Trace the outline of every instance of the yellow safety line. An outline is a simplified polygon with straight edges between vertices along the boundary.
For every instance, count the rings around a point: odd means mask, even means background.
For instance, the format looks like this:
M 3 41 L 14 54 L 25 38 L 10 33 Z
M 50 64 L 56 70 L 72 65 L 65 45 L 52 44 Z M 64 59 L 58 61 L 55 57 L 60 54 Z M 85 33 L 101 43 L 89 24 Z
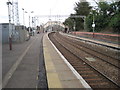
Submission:
M 48 46 L 46 45 L 48 40 L 47 40 L 45 36 L 45 39 L 43 43 L 44 44 L 43 48 L 44 50 L 44 54 L 45 64 L 47 77 L 48 83 L 48 88 L 62 88 L 62 86 L 59 78 L 53 63 L 52 60 L 52 58 L 51 58 Z

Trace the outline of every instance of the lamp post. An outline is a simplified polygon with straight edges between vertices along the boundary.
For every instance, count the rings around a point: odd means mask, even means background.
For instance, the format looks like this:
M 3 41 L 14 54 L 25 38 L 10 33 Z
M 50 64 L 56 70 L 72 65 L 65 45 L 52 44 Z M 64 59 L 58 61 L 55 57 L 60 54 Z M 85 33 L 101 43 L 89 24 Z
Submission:
M 93 14 L 93 21 L 92 25 L 93 31 L 93 38 L 94 38 L 95 26 L 95 20 L 94 11 Z
M 30 29 L 30 14 L 35 12 L 31 11 L 29 14 L 29 34 L 31 32 Z M 26 10 L 25 13 L 28 13 Z
M 60 30 L 60 22 L 61 24 L 60 20 L 62 19 L 59 19 L 59 32 Z
M 24 8 L 22 8 L 23 12 L 23 24 L 25 30 L 25 21 L 24 12 Z
M 95 26 L 94 17 L 94 13 L 93 16 L 93 25 L 92 23 L 93 31 L 93 38 L 94 38 Z
M 93 31 L 93 39 L 95 36 L 95 25 L 96 27 L 95 22 L 95 16 L 96 12 L 99 13 L 99 7 L 98 6 L 94 6 L 93 9 L 93 21 L 92 25 Z M 94 0 L 94 1 L 95 1 L 96 0 Z M 96 7 L 97 7 L 97 8 L 96 9 Z
M 84 30 L 86 30 L 86 24 L 85 19 L 86 21 L 86 16 L 83 17 L 84 23 Z
M 13 4 L 8 0 L 7 4 L 8 6 L 8 11 L 9 23 L 9 49 L 12 50 L 12 33 L 10 29 L 11 19 L 11 15 L 10 10 L 11 12 L 10 8 L 10 4 L 11 5 Z
M 32 17 L 32 28 L 34 28 L 34 19 L 36 18 Z
M 74 22 L 73 28 L 74 30 L 73 34 L 77 34 L 75 33 L 76 27 L 76 23 L 74 18 L 73 24 Z
M 39 25 L 38 21 L 38 17 L 34 17 L 34 24 L 36 29 L 37 27 L 37 25 Z

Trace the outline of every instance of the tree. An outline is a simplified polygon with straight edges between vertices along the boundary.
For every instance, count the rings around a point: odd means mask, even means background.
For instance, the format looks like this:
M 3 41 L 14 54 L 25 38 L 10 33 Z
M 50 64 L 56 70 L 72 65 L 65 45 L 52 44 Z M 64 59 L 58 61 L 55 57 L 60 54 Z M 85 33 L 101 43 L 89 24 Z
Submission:
M 100 11 L 99 13 L 102 15 L 107 16 L 109 12 L 108 12 L 110 8 L 110 5 L 106 2 L 99 2 L 98 7 Z
M 92 31 L 92 24 L 93 20 L 92 22 L 93 16 L 94 15 L 96 27 L 95 26 L 95 31 L 100 31 L 105 29 L 106 28 L 113 28 L 114 32 L 120 32 L 120 1 L 118 2 L 109 3 L 107 2 L 99 2 L 98 5 L 98 9 L 94 10 L 94 14 L 92 10 L 91 13 L 91 15 L 90 13 L 86 19 L 86 23 L 88 31 Z
M 111 15 L 110 14 L 111 18 L 111 19 L 109 23 L 109 26 L 113 28 L 114 30 L 114 32 L 120 33 L 120 1 L 118 2 L 113 3 L 112 2 L 110 11 Z
M 69 30 L 72 31 L 74 26 L 74 20 L 73 19 L 69 17 L 69 18 L 66 19 L 65 22 L 63 22 L 64 25 L 69 27 Z
M 76 5 L 74 9 L 76 13 L 74 14 L 77 15 L 85 16 L 89 15 L 91 8 L 92 8 L 86 0 L 83 1 L 85 2 L 81 2 L 81 1 L 77 3 L 74 4 Z M 75 24 L 76 28 L 76 31 L 78 31 L 82 29 L 84 29 L 84 19 L 82 18 L 75 18 L 75 20 L 76 26 Z
M 76 5 L 74 9 L 76 12 L 75 14 L 78 15 L 83 15 L 87 16 L 89 13 L 91 9 L 92 8 L 86 0 L 83 2 L 81 2 L 81 1 L 77 3 L 74 4 Z
M 97 31 L 98 32 L 107 28 L 108 28 L 112 29 L 111 28 L 115 31 L 113 32 L 119 32 L 120 34 L 120 0 L 119 2 L 115 2 L 115 1 L 110 3 L 106 2 L 101 2 L 97 3 L 98 7 L 99 8 L 95 8 L 95 10 L 92 10 L 92 7 L 88 5 L 90 4 L 87 2 L 79 2 L 74 4 L 76 5 L 74 9 L 75 10 L 75 14 L 73 15 L 77 15 L 86 16 L 86 21 L 85 19 L 87 29 L 88 31 L 92 31 L 93 17 L 94 19 L 94 21 L 96 25 L 95 27 L 95 31 Z M 72 27 L 71 30 L 73 29 L 74 23 L 75 21 L 76 31 L 78 31 L 84 28 L 84 20 L 81 18 L 69 18 L 64 22 L 70 25 L 68 26 L 71 27 Z

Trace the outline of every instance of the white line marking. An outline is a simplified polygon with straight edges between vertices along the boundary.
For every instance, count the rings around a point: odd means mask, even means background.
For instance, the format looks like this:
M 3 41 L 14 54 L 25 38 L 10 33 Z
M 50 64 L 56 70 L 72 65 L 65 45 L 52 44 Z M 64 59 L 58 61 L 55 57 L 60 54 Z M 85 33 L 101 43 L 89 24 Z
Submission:
M 50 42 L 58 53 L 64 61 L 74 74 L 79 80 L 86 89 L 92 90 L 92 89 L 88 84 L 82 77 L 82 76 L 79 75 L 79 74 L 73 67 L 67 60 L 56 47 L 51 41 L 48 36 L 48 35 L 47 33 L 47 37 Z

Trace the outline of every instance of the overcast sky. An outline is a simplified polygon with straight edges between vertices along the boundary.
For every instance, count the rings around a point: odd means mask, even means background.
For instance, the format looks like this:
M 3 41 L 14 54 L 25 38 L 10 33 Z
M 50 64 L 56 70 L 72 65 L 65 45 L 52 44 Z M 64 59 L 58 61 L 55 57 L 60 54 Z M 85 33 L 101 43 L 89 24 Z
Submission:
M 28 12 L 34 11 L 34 13 L 29 15 L 32 16 L 30 17 L 37 15 L 51 15 L 49 14 L 54 15 L 71 15 L 69 14 L 74 13 L 75 2 L 77 2 L 80 0 L 18 0 L 19 8 L 19 15 L 20 23 L 23 24 L 23 15 L 22 8 L 26 9 L 24 10 Z M 8 9 L 6 3 L 9 0 L 0 0 L 0 23 L 7 23 L 8 21 Z M 45 18 L 39 18 L 39 24 L 47 22 L 49 19 L 49 17 Z M 28 21 L 29 17 L 28 19 L 29 14 L 27 12 L 25 15 L 25 23 L 28 27 Z M 53 20 L 59 20 L 64 21 L 65 18 L 50 18 Z M 93 0 L 86 0 L 92 3 L 93 4 L 94 4 Z M 13 1 L 11 0 L 10 0 L 11 2 Z M 17 0 L 12 0 L 15 1 Z

